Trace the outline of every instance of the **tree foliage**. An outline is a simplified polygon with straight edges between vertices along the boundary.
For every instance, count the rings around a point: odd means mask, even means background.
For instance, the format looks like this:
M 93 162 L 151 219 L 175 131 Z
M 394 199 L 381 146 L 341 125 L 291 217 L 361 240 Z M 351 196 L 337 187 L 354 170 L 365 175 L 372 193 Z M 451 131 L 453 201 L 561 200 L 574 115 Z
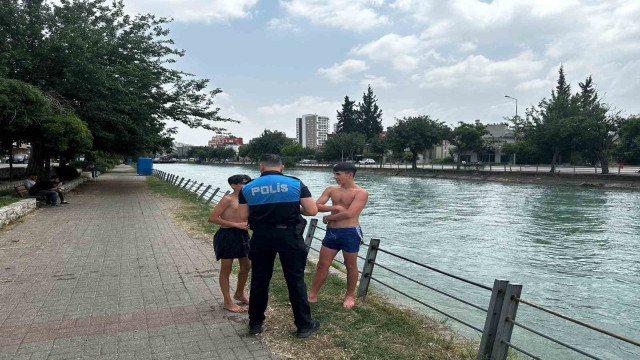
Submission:
M 195 78 L 190 74 L 175 69 L 173 65 L 185 52 L 175 48 L 166 28 L 168 20 L 150 15 L 127 15 L 122 0 L 109 3 L 102 0 L 62 0 L 59 5 L 50 5 L 42 0 L 4 0 L 0 9 L 0 75 L 24 81 L 36 86 L 46 93 L 54 93 L 86 123 L 94 138 L 93 148 L 108 152 L 133 155 L 156 152 L 168 147 L 175 129 L 166 127 L 165 121 L 179 121 L 191 127 L 219 130 L 214 122 L 230 120 L 218 116 L 219 109 L 214 107 L 213 100 L 219 89 L 208 90 L 208 80 Z M 29 161 L 42 162 L 42 156 L 36 153 Z
M 355 101 L 351 101 L 348 96 L 345 96 L 341 111 L 337 111 L 337 118 L 338 122 L 337 129 L 337 133 L 346 133 L 357 132 L 360 130 L 359 123 L 358 111 L 355 107 Z
M 480 152 L 485 144 L 483 138 L 488 132 L 485 126 L 478 123 L 474 124 L 462 123 L 461 121 L 460 125 L 453 130 L 450 135 L 450 143 L 455 147 L 454 151 L 457 156 L 458 169 L 460 166 L 462 153 L 469 151 L 473 151 Z
M 640 164 L 640 116 L 632 116 L 621 121 L 619 125 L 618 136 L 618 140 L 615 149 L 616 154 L 621 162 L 636 164 Z
M 338 160 L 349 159 L 353 160 L 353 156 L 364 147 L 366 143 L 366 139 L 364 135 L 359 133 L 343 133 L 341 134 L 337 134 L 328 139 L 325 143 L 322 155 L 326 160 Z
M 262 155 L 267 154 L 281 154 L 281 151 L 285 146 L 293 144 L 293 139 L 287 138 L 285 133 L 275 130 L 271 130 L 265 129 L 260 136 L 251 140 L 245 149 L 241 148 L 241 156 L 251 158 L 253 162 L 259 160 Z
M 377 103 L 377 99 L 370 85 L 369 84 L 367 91 L 363 95 L 362 102 L 358 104 L 358 115 L 360 132 L 364 135 L 366 139 L 371 139 L 378 136 L 383 131 L 382 122 L 382 112 Z
M 423 115 L 414 117 L 406 117 L 402 119 L 397 119 L 395 125 L 391 127 L 385 137 L 391 149 L 401 154 L 408 148 L 412 155 L 411 160 L 413 169 L 417 169 L 417 161 L 418 153 L 427 150 L 440 143 L 449 136 L 450 128 L 445 123 L 438 120 L 431 119 L 428 115 Z

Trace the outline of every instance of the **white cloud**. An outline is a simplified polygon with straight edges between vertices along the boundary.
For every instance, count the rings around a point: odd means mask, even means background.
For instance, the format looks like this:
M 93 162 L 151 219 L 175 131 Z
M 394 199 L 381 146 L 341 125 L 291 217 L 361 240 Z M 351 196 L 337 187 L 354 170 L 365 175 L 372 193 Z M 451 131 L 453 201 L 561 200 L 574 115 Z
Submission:
M 350 30 L 361 31 L 373 28 L 382 25 L 391 23 L 389 19 L 386 15 L 381 15 L 378 13 L 379 9 L 383 4 L 384 0 L 290 0 L 280 2 L 281 6 L 285 8 L 290 16 L 307 18 L 313 24 L 320 24 Z
M 364 45 L 359 45 L 353 48 L 350 53 L 356 55 L 365 56 L 374 61 L 388 61 L 392 63 L 394 69 L 407 71 L 415 69 L 418 65 L 420 60 L 419 58 L 425 46 L 418 37 L 414 35 L 406 36 L 401 36 L 395 33 L 391 33 Z
M 326 77 L 331 81 L 336 83 L 341 82 L 352 80 L 351 76 L 355 74 L 360 73 L 368 69 L 368 67 L 365 62 L 361 60 L 350 59 L 345 61 L 341 64 L 335 63 L 332 67 L 328 68 L 322 68 L 318 69 L 318 73 Z
M 471 55 L 461 61 L 454 64 L 430 69 L 423 74 L 414 78 L 420 80 L 420 85 L 425 87 L 440 86 L 453 86 L 462 84 L 477 83 L 488 83 L 506 79 L 518 78 L 523 79 L 532 75 L 543 68 L 544 62 L 536 59 L 531 51 L 526 51 L 511 59 L 496 61 L 489 59 L 482 55 Z
M 458 51 L 461 52 L 469 52 L 474 51 L 477 47 L 477 42 L 467 41 L 460 44 Z
M 361 84 L 364 88 L 365 86 L 370 85 L 374 88 L 382 88 L 384 89 L 396 86 L 397 85 L 389 81 L 386 77 L 382 76 L 377 76 L 369 74 L 365 74 L 363 80 L 362 78 Z
M 286 18 L 282 19 L 277 18 L 273 18 L 269 21 L 268 26 L 268 28 L 272 30 L 281 30 L 288 31 L 297 32 L 300 30 L 298 26 L 296 24 L 292 23 L 290 19 Z
M 176 21 L 189 22 L 226 22 L 235 19 L 251 17 L 251 11 L 257 4 L 259 0 L 125 0 L 126 8 L 128 12 L 137 13 L 152 13 L 156 15 L 174 18 Z

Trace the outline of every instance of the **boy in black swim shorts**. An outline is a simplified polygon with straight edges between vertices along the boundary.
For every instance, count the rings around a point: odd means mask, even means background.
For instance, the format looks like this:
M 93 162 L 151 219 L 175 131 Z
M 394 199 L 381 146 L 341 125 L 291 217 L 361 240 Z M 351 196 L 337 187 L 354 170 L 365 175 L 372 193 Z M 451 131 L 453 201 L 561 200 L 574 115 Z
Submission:
M 240 266 L 237 285 L 234 299 L 248 305 L 249 300 L 244 293 L 245 286 L 250 268 L 250 260 L 248 259 L 249 245 L 248 223 L 240 218 L 238 211 L 238 195 L 243 185 L 252 180 L 248 175 L 234 175 L 229 178 L 228 182 L 234 192 L 222 198 L 213 211 L 208 221 L 221 226 L 214 235 L 213 244 L 216 260 L 221 260 L 221 268 L 219 274 L 219 282 L 224 298 L 224 309 L 233 312 L 245 312 L 246 309 L 238 305 L 232 300 L 229 289 L 229 278 L 232 268 L 233 260 L 238 259 Z

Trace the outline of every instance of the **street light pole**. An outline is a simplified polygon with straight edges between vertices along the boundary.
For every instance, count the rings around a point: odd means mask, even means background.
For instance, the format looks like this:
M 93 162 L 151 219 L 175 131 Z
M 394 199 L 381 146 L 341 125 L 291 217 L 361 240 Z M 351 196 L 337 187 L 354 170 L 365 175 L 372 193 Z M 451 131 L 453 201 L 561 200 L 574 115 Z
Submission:
M 506 98 L 509 98 L 515 100 L 515 116 L 518 117 L 518 99 L 510 96 L 509 95 L 505 95 Z
M 515 114 L 516 120 L 517 122 L 518 114 L 518 99 L 510 96 L 509 95 L 505 95 L 506 98 L 509 98 L 515 100 Z M 516 161 L 516 155 L 514 152 L 513 157 L 513 162 L 515 165 Z

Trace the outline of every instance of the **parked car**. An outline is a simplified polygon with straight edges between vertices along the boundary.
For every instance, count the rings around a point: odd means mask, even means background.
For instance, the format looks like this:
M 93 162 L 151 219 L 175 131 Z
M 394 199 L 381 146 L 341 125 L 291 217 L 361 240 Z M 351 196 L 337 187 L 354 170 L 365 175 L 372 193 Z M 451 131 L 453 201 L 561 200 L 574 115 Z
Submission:
M 318 162 L 317 160 L 313 159 L 304 159 L 300 160 L 300 163 L 303 164 L 317 164 Z
M 28 163 L 28 155 L 26 154 L 17 154 L 13 155 L 13 163 L 19 163 L 24 164 Z
M 361 160 L 357 163 L 362 164 L 376 164 L 375 160 L 370 158 L 365 158 Z

